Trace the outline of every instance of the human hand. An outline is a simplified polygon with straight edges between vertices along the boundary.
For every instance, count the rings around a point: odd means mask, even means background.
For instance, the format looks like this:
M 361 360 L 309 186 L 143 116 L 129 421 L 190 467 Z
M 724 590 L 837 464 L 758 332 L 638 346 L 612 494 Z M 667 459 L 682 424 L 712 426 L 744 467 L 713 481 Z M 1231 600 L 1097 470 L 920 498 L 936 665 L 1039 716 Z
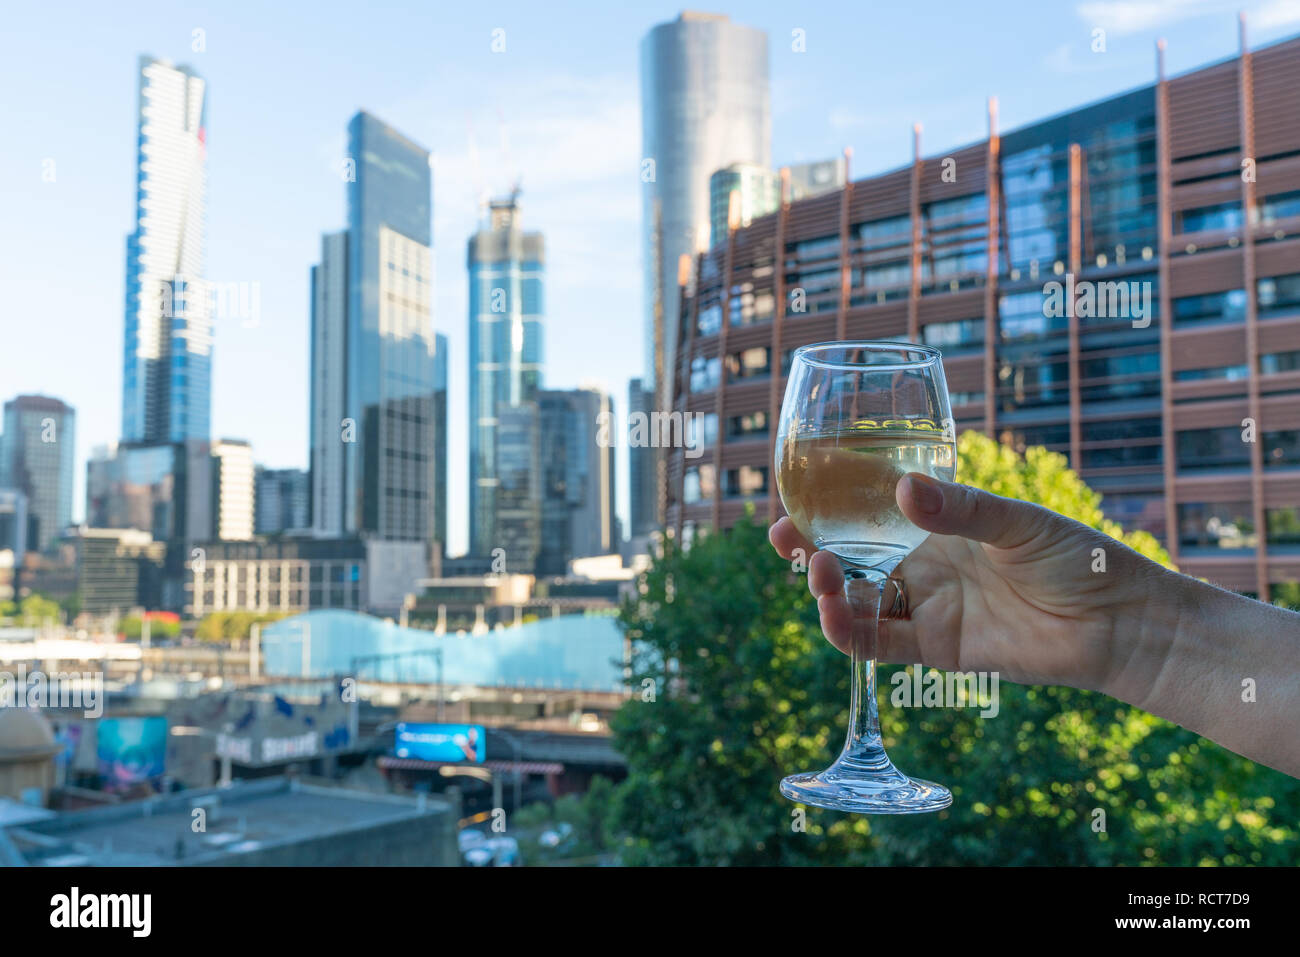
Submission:
M 910 608 L 908 620 L 881 620 L 877 645 L 877 659 L 890 663 L 916 663 L 953 671 L 997 671 L 1010 680 L 1102 690 L 1116 686 L 1134 653 L 1128 642 L 1132 629 L 1116 627 L 1119 622 L 1139 618 L 1166 570 L 1103 533 L 1036 505 L 910 472 L 897 484 L 896 500 L 907 519 L 931 534 L 894 572 L 904 580 Z M 771 527 L 769 540 L 787 560 L 800 548 L 812 556 L 808 566 L 809 588 L 818 601 L 823 634 L 842 651 L 849 651 L 854 616 L 844 592 L 843 572 L 836 556 L 815 550 L 786 516 Z M 1105 571 L 1093 571 L 1097 548 L 1105 553 Z

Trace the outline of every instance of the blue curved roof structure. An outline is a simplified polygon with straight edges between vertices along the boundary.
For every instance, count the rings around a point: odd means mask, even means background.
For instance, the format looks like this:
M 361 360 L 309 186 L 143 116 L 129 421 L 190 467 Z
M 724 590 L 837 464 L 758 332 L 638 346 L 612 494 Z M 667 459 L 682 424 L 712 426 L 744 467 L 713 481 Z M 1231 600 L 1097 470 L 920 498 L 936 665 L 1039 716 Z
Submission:
M 261 638 L 262 670 L 268 676 L 324 677 L 352 673 L 363 679 L 433 684 L 439 679 L 435 650 L 442 650 L 442 679 L 446 684 L 574 690 L 607 691 L 623 690 L 624 634 L 613 615 L 564 615 L 488 631 L 483 634 L 452 633 L 442 634 L 401 626 L 393 622 L 343 610 L 319 610 L 265 625 Z

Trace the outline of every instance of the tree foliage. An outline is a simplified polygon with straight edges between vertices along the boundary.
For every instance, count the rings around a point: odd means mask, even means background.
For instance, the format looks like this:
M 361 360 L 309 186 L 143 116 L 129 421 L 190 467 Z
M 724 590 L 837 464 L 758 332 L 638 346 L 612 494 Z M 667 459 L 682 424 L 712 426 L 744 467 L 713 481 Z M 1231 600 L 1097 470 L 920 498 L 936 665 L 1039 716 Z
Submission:
M 34 592 L 19 601 L 0 601 L 0 618 L 9 619 L 13 624 L 25 627 L 35 627 L 43 625 L 48 622 L 59 623 L 63 622 L 63 610 L 58 602 Z
M 977 709 L 895 708 L 889 703 L 893 666 L 880 668 L 881 727 L 893 759 L 904 771 L 949 785 L 954 805 L 941 813 L 897 818 L 849 815 L 810 807 L 804 812 L 778 794 L 777 783 L 787 773 L 825 768 L 842 746 L 848 707 L 848 664 L 819 634 L 816 607 L 803 579 L 769 549 L 764 528 L 750 516 L 723 534 L 699 535 L 688 550 L 670 542 L 642 579 L 640 595 L 626 603 L 620 617 L 634 644 L 631 698 L 612 719 L 617 747 L 628 759 L 629 775 L 611 797 L 609 828 L 621 837 L 621 859 L 628 864 L 1205 864 L 1292 863 L 1300 843 L 1295 816 L 1300 781 L 1245 760 L 1188 731 L 1099 694 L 1058 687 L 1000 686 L 999 714 L 983 719 Z M 1167 565 L 1169 555 L 1146 533 L 1125 534 L 1101 514 L 1100 500 L 1056 454 L 1032 448 L 1023 456 L 969 432 L 959 441 L 958 478 L 970 484 L 1045 505 L 1121 539 L 1136 550 Z
M 166 618 L 150 617 L 150 634 L 151 640 L 164 639 L 174 639 L 180 635 L 181 631 L 180 621 Z M 141 616 L 133 615 L 123 619 L 119 626 L 124 637 L 131 640 L 140 640 L 143 635 L 143 620 Z
M 590 863 L 601 859 L 611 851 L 612 840 L 609 825 L 614 787 L 610 779 L 597 775 L 592 778 L 585 793 L 564 795 L 549 803 L 533 803 L 522 808 L 512 816 L 511 829 L 525 846 L 526 862 L 530 864 L 546 864 L 560 861 Z M 561 828 L 568 827 L 560 843 L 554 847 L 544 846 L 537 840 L 545 830 Z
M 287 613 L 280 612 L 270 613 L 259 613 L 243 611 L 223 611 L 206 614 L 195 629 L 195 636 L 201 640 L 217 642 L 249 638 L 253 624 L 265 624 L 287 617 Z

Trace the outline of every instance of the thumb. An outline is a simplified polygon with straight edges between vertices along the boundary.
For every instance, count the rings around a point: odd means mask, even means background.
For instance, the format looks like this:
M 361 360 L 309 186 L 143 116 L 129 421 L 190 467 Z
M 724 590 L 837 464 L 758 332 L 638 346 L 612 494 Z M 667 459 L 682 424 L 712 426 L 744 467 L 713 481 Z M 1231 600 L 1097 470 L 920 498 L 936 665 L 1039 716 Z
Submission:
M 1045 508 L 1015 499 L 1006 498 L 969 486 L 941 481 L 914 471 L 904 476 L 896 487 L 896 500 L 904 515 L 921 529 L 938 534 L 960 536 L 1004 549 L 1017 548 L 1058 527 L 1061 517 Z

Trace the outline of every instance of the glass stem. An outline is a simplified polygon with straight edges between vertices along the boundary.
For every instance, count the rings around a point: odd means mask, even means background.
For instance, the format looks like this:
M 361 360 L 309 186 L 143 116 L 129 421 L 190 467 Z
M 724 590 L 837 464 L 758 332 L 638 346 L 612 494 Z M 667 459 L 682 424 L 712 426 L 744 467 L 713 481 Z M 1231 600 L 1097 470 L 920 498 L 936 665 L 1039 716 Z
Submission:
M 853 614 L 851 645 L 851 710 L 846 742 L 837 764 L 855 769 L 879 772 L 892 769 L 881 740 L 876 685 L 876 646 L 884 577 L 878 572 L 855 568 L 845 568 L 845 594 Z

